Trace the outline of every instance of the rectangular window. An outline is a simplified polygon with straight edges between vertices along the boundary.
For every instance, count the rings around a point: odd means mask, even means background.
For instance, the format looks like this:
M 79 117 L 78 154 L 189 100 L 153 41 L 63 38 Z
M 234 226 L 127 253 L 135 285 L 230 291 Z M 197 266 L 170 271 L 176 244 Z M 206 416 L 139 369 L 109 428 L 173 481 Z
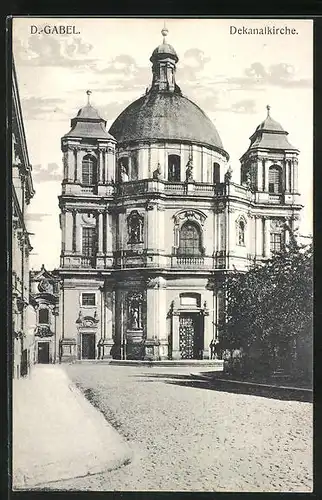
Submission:
M 283 237 L 282 233 L 271 233 L 270 236 L 270 249 L 272 253 L 281 252 L 282 250 L 283 241 Z
M 38 318 L 39 316 L 39 324 L 48 324 L 49 322 L 49 313 L 48 309 L 42 308 L 43 309 L 39 309 Z
M 188 306 L 197 306 L 197 298 L 192 296 L 182 296 L 181 299 L 181 305 Z
M 82 253 L 84 256 L 88 256 L 90 257 L 95 255 L 96 241 L 96 229 L 94 228 L 90 228 L 84 227 L 82 230 Z
M 82 293 L 82 306 L 95 306 L 96 304 L 96 298 L 95 293 Z

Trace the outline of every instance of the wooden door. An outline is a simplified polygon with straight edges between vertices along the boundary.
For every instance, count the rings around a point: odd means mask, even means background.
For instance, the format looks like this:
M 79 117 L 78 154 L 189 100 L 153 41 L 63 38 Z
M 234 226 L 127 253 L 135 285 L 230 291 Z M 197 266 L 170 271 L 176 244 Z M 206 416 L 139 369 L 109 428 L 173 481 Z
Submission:
M 89 333 L 87 334 L 83 333 L 82 336 L 82 359 L 95 359 L 95 334 Z

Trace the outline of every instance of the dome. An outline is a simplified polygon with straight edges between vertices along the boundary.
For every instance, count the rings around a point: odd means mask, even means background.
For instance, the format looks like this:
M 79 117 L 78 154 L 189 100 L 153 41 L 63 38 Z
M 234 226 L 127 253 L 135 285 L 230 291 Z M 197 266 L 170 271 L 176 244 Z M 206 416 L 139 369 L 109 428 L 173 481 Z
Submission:
M 216 148 L 227 156 L 229 155 L 223 150 L 223 145 L 219 135 L 213 123 L 199 107 L 187 98 L 183 96 L 178 92 L 149 92 L 149 93 L 130 104 L 118 117 L 111 126 L 109 132 L 119 143 L 131 141 L 156 140 L 174 140 L 178 142 L 184 141 L 188 141 L 205 145 Z
M 163 36 L 163 43 L 154 50 L 150 59 L 152 63 L 152 83 L 149 91 L 131 104 L 119 115 L 110 128 L 109 132 L 119 144 L 136 141 L 174 141 L 178 143 L 186 141 L 206 146 L 215 149 L 228 158 L 228 154 L 224 151 L 221 139 L 213 123 L 199 107 L 183 95 L 175 80 L 176 68 L 178 57 L 173 47 L 166 42 L 167 29 L 163 28 L 161 32 Z

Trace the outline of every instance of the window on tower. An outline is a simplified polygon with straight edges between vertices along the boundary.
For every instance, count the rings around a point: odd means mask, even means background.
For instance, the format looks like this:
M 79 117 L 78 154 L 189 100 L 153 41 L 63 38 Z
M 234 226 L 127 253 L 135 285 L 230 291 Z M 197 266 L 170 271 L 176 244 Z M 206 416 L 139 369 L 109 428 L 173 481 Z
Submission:
M 202 254 L 201 233 L 200 229 L 195 223 L 187 222 L 182 225 L 179 235 L 179 242 L 178 255 L 192 255 L 197 256 Z
M 96 251 L 96 229 L 93 227 L 84 227 L 82 230 L 82 254 L 85 256 L 91 257 L 95 255 Z
M 220 183 L 220 165 L 218 163 L 214 163 L 213 166 L 213 183 L 215 184 Z
M 168 181 L 173 182 L 180 182 L 181 178 L 180 163 L 181 163 L 179 155 L 169 155 L 168 158 Z
M 278 166 L 271 166 L 269 169 L 269 192 L 271 193 L 275 193 L 277 194 L 282 192 L 282 171 L 280 167 Z
M 82 166 L 82 184 L 87 185 L 92 185 L 96 184 L 97 180 L 97 162 L 96 158 L 91 155 L 87 155 L 83 157 Z

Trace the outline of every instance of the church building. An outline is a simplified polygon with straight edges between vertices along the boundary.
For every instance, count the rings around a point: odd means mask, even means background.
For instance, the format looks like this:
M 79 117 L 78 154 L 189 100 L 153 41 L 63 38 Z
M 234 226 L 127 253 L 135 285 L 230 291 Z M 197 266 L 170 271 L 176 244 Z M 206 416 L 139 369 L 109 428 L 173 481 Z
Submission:
M 210 345 L 220 340 L 220 320 L 224 311 L 224 298 L 220 285 L 227 272 L 234 269 L 244 271 L 282 249 L 302 208 L 298 188 L 298 150 L 288 141 L 288 133 L 271 117 L 269 105 L 266 118 L 251 135 L 249 147 L 240 160 L 240 183 L 233 182 L 229 156 L 213 123 L 199 107 L 182 94 L 176 80 L 177 53 L 166 40 L 167 30 L 162 29 L 163 41 L 151 54 L 152 82 L 146 93 L 131 104 L 118 116 L 107 132 L 105 121 L 91 103 L 89 90 L 87 103 L 71 121 L 71 128 L 61 139 L 64 169 L 61 194 L 59 200 L 62 241 L 59 274 L 59 313 L 57 328 L 60 337 L 58 350 L 61 362 L 76 359 L 146 359 L 163 360 L 210 359 Z

